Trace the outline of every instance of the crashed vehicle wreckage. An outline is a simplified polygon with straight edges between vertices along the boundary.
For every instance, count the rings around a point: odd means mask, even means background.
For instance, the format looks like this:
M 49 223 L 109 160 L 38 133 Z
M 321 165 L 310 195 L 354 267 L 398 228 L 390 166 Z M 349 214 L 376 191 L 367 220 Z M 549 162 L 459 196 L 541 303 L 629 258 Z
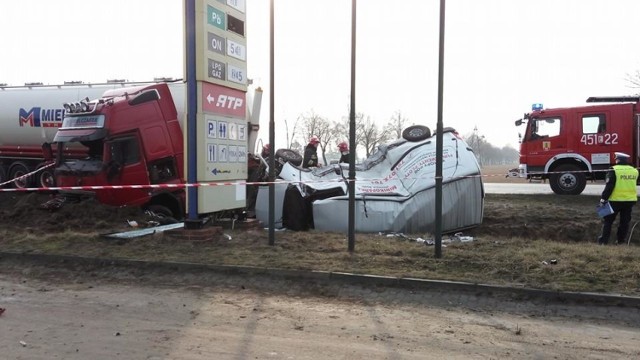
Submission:
M 436 138 L 426 126 L 415 125 L 404 129 L 402 138 L 388 144 L 380 145 L 375 153 L 361 163 L 356 165 L 355 188 L 355 231 L 364 233 L 379 232 L 402 232 L 406 233 L 435 232 L 436 162 Z M 301 157 L 293 155 L 291 150 L 280 149 L 276 154 L 276 169 L 278 180 L 275 185 L 275 217 L 277 225 L 293 230 L 348 231 L 348 180 L 349 164 L 338 164 L 310 169 L 300 167 Z M 451 128 L 444 128 L 443 135 L 442 233 L 450 233 L 479 226 L 482 222 L 484 193 L 480 168 L 472 148 Z M 256 217 L 264 223 L 268 223 L 268 186 L 260 185 L 258 191 L 255 207 Z

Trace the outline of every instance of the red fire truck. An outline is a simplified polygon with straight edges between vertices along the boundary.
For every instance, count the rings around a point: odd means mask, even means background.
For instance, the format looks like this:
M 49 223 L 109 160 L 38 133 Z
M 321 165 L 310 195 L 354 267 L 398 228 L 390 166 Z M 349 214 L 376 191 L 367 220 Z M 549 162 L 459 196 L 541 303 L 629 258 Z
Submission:
M 633 166 L 639 166 L 640 114 L 638 109 L 640 96 L 625 96 L 621 97 L 590 97 L 586 102 L 598 104 L 587 106 L 549 109 L 544 109 L 541 104 L 534 104 L 531 112 L 515 122 L 516 126 L 526 125 L 523 137 L 521 134 L 519 177 L 537 180 L 548 180 L 551 188 L 558 195 L 577 195 L 583 191 L 588 180 L 604 180 L 607 171 L 614 163 L 614 152 L 630 153 Z

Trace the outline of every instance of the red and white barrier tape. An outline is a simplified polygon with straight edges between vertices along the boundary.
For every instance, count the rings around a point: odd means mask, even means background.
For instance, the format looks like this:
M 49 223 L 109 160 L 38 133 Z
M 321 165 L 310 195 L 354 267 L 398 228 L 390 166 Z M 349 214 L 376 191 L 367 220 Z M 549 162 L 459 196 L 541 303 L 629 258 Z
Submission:
M 179 189 L 192 187 L 196 188 L 200 187 L 217 186 L 234 186 L 282 184 L 303 184 L 333 182 L 349 182 L 349 179 L 344 178 L 342 179 L 319 180 L 307 181 L 290 181 L 280 180 L 273 182 L 264 181 L 258 182 L 237 181 L 233 182 L 211 182 L 195 183 L 165 184 L 124 185 L 83 186 L 66 186 L 39 188 L 10 188 L 4 189 L 0 188 L 0 192 L 20 192 L 43 191 L 74 191 L 81 190 L 140 189 Z M 40 171 L 53 165 L 53 163 L 42 167 L 30 173 L 8 181 L 0 183 L 0 187 L 35 174 Z M 477 175 L 473 175 L 450 177 L 446 180 L 467 178 L 486 177 L 497 177 L 495 176 L 505 177 L 505 174 L 500 174 L 484 175 L 481 174 Z M 384 181 L 383 177 L 378 179 L 356 179 L 356 181 Z M 528 173 L 535 176 L 547 174 L 561 173 L 562 172 L 551 172 L 547 173 Z M 610 170 L 594 170 L 593 172 L 605 172 Z M 590 171 L 573 171 L 573 173 L 588 172 Z M 416 178 L 396 179 L 399 180 L 407 180 Z
M 39 172 L 55 165 L 55 162 L 52 162 L 48 164 L 40 167 L 33 171 L 10 180 L 0 183 L 0 188 L 4 186 L 15 182 L 29 177 L 34 175 Z

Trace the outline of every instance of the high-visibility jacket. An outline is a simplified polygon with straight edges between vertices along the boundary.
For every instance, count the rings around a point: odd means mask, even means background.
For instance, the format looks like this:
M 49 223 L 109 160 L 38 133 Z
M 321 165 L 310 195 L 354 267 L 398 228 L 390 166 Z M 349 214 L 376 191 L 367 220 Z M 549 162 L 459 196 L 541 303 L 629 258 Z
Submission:
M 638 170 L 630 165 L 614 165 L 613 168 L 615 172 L 616 179 L 615 186 L 611 195 L 609 198 L 610 201 L 637 201 L 637 192 L 636 187 L 638 176 Z

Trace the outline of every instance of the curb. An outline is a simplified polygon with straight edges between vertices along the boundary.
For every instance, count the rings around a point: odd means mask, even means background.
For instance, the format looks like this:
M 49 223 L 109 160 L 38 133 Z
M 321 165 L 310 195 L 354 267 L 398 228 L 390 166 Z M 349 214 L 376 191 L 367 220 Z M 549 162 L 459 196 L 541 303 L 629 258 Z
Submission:
M 521 300 L 540 300 L 546 303 L 554 303 L 624 307 L 640 309 L 640 297 L 615 294 L 606 294 L 586 292 L 569 292 L 534 289 L 451 281 L 355 274 L 343 272 L 312 271 L 225 265 L 212 265 L 196 263 L 174 262 L 164 262 L 136 260 L 84 257 L 61 255 L 7 252 L 0 251 L 0 263 L 7 260 L 45 263 L 50 265 L 63 264 L 89 265 L 99 267 L 138 268 L 192 272 L 212 272 L 223 275 L 266 276 L 277 278 L 304 281 L 317 281 L 325 283 L 333 283 L 366 287 L 379 287 L 400 288 L 421 291 L 445 291 L 471 293 L 477 296 L 498 297 L 507 296 Z

